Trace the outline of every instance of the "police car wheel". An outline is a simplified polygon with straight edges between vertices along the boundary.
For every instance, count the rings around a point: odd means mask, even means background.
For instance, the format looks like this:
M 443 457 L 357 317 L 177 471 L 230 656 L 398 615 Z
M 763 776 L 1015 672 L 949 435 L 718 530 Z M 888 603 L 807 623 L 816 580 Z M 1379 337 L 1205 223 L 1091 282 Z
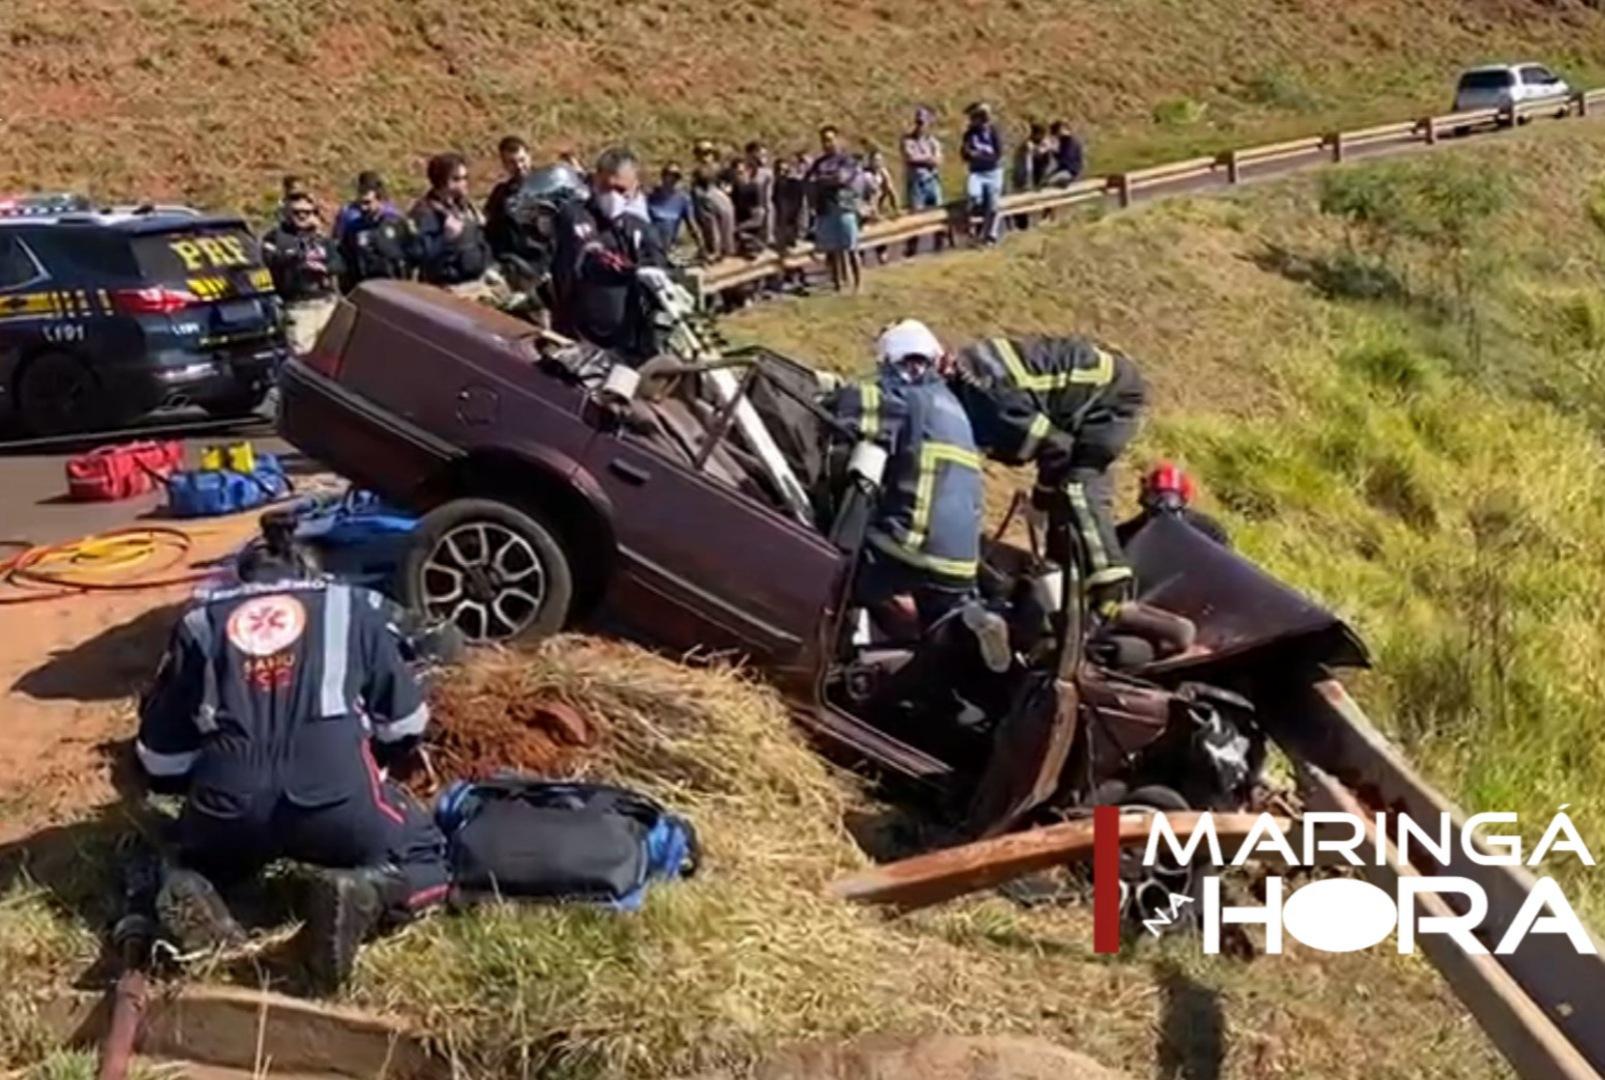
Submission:
M 68 353 L 50 352 L 33 357 L 22 370 L 17 389 L 20 421 L 29 434 L 40 436 L 55 435 L 77 430 L 92 430 L 106 420 L 106 407 L 98 378 L 80 359 Z
M 569 559 L 553 532 L 531 513 L 499 501 L 469 498 L 449 502 L 423 517 L 415 531 L 403 578 L 404 600 L 409 607 L 455 625 L 468 641 L 476 643 L 535 639 L 558 631 L 567 619 L 573 595 L 573 580 Z

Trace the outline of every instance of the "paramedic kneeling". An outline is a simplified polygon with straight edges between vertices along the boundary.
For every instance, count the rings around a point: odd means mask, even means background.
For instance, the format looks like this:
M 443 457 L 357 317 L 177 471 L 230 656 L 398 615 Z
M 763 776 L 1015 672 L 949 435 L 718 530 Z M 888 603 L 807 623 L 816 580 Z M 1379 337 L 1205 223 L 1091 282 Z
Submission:
M 242 585 L 203 595 L 180 620 L 153 686 L 141 703 L 137 755 L 153 787 L 187 796 L 177 827 L 179 866 L 169 871 L 157 900 L 158 915 L 181 949 L 190 952 L 240 940 L 241 934 L 217 890 L 253 876 L 273 859 L 290 858 L 313 867 L 304 909 L 307 967 L 319 988 L 332 993 L 349 978 L 359 944 L 382 923 L 398 923 L 446 897 L 445 840 L 421 806 L 380 774 L 380 761 L 400 760 L 424 731 L 428 715 L 419 686 L 402 659 L 383 599 L 374 592 L 307 576 L 305 560 L 257 547 L 241 560 Z

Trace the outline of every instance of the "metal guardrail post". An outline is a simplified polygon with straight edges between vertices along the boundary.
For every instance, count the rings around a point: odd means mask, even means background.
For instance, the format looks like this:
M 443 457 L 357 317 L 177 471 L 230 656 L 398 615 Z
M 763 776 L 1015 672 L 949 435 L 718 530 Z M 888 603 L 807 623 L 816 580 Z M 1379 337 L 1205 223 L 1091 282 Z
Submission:
M 1586 91 L 1579 91 L 1573 95 L 1573 102 L 1579 117 L 1584 117 L 1588 116 L 1589 104 L 1588 96 Z
M 1439 140 L 1439 135 L 1435 117 L 1429 116 L 1418 122 L 1424 134 L 1426 145 L 1436 145 Z
M 1518 120 L 1517 106 L 1513 103 L 1502 107 L 1499 111 L 1499 116 L 1500 122 L 1503 126 L 1516 127 Z
M 1336 132 L 1325 136 L 1332 153 L 1332 160 L 1336 163 L 1344 162 L 1344 137 L 1342 132 Z
M 1234 149 L 1223 155 L 1223 160 L 1227 170 L 1227 182 L 1232 185 L 1239 184 L 1241 176 L 1241 165 L 1238 151 Z
M 1118 204 L 1121 208 L 1128 208 L 1132 201 L 1132 188 L 1129 176 L 1124 173 L 1120 173 L 1110 179 L 1117 192 Z

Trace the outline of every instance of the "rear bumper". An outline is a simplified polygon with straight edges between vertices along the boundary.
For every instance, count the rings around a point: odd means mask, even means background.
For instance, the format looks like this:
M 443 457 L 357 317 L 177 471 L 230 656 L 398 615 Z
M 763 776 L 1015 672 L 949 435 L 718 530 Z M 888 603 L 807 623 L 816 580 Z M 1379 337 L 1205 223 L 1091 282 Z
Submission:
M 130 411 L 144 412 L 164 406 L 184 403 L 205 404 L 224 401 L 271 388 L 288 353 L 282 345 L 269 341 L 254 346 L 222 350 L 159 350 L 137 365 L 102 370 L 101 377 L 109 395 Z
M 421 506 L 423 489 L 446 466 L 463 455 L 463 450 L 421 429 L 315 371 L 301 361 L 292 359 L 281 370 L 278 426 L 281 436 L 311 457 L 391 501 L 402 505 Z

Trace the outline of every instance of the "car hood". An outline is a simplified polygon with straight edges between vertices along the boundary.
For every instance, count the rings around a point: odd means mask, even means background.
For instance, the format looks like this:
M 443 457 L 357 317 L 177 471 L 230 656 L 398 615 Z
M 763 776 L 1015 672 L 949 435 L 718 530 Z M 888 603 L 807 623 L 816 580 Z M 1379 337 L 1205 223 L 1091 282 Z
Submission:
M 1273 664 L 1302 669 L 1313 666 L 1338 667 L 1368 667 L 1371 661 L 1363 641 L 1340 618 L 1229 548 L 1216 543 L 1175 515 L 1162 514 L 1153 517 L 1127 542 L 1126 553 L 1142 585 L 1139 599 L 1194 620 L 1198 632 L 1195 648 L 1187 654 L 1154 667 L 1155 673 L 1221 674 L 1230 669 L 1269 669 Z

